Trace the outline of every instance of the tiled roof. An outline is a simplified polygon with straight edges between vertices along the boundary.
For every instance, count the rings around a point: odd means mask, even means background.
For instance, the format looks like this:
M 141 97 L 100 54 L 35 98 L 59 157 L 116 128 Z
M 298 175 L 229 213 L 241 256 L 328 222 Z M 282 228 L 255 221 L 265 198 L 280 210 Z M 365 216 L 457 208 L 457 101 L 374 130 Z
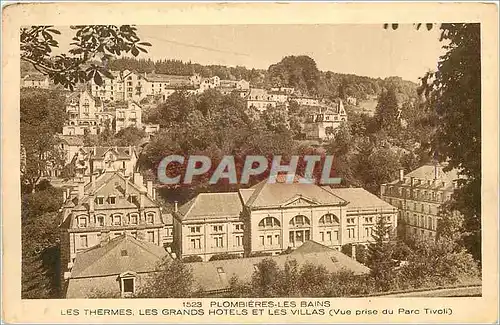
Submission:
M 311 245 L 306 242 L 307 246 L 301 251 L 300 247 L 295 251 L 287 255 L 268 256 L 215 261 L 190 263 L 196 285 L 205 291 L 209 291 L 226 290 L 230 288 L 229 280 L 234 276 L 245 282 L 250 281 L 256 267 L 262 260 L 267 258 L 274 260 L 277 264 L 282 269 L 288 260 L 296 260 L 299 266 L 308 263 L 324 266 L 328 272 L 336 272 L 342 270 L 346 270 L 353 271 L 355 275 L 367 274 L 370 269 L 338 251 L 321 245 Z
M 230 217 L 238 217 L 242 209 L 242 205 L 238 192 L 231 192 L 227 193 L 201 193 L 191 200 L 179 208 L 177 215 L 184 221 L 189 220 L 199 220 L 207 218 Z
M 83 147 L 82 150 L 87 154 L 91 152 L 93 152 L 93 158 L 96 159 L 103 159 L 108 151 L 112 150 L 112 151 L 118 158 L 119 159 L 130 159 L 135 152 L 135 148 L 133 147 L 99 147 L 95 146 L 97 147 Z
M 190 76 L 169 75 L 167 74 L 147 74 L 143 77 L 148 81 L 153 82 L 177 82 L 184 81 L 188 83 L 189 83 Z
M 410 179 L 412 178 L 429 181 L 427 180 L 433 181 L 435 178 L 435 168 L 438 167 L 438 176 L 436 180 L 438 183 L 434 186 L 429 187 L 442 187 L 440 183 L 445 182 L 445 187 L 452 187 L 453 181 L 459 179 L 458 170 L 454 169 L 448 172 L 443 172 L 444 165 L 427 164 L 420 167 L 403 176 L 405 177 L 403 178 Z M 396 179 L 388 184 L 396 184 L 400 183 L 399 179 Z M 427 184 L 422 184 L 423 188 Z M 409 182 L 405 183 L 409 185 Z
M 168 255 L 164 248 L 149 242 L 140 241 L 128 235 L 122 235 L 111 240 L 103 245 L 98 245 L 77 254 L 71 273 L 71 278 L 92 277 L 111 275 L 117 275 L 127 271 L 138 272 L 150 272 L 155 270 L 157 265 L 161 260 Z
M 349 202 L 347 206 L 348 209 L 361 209 L 366 208 L 389 209 L 393 209 L 395 208 L 375 195 L 362 188 L 336 188 L 324 187 L 333 193 Z
M 282 182 L 278 176 L 276 183 L 268 183 L 267 179 L 262 181 L 253 187 L 254 191 L 250 197 L 246 202 L 247 206 L 256 208 L 275 207 L 284 205 L 295 199 L 301 198 L 319 205 L 342 205 L 347 202 L 333 193 L 321 187 L 314 184 L 302 184 L 297 182 L 289 183 Z

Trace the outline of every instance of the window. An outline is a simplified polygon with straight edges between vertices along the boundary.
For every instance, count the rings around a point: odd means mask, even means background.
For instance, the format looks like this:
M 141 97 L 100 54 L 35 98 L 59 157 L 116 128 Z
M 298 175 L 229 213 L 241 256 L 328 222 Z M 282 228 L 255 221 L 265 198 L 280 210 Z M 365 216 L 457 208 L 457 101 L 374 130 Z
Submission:
M 280 241 L 280 235 L 278 234 L 276 234 L 274 235 L 275 245 L 278 245 Z
M 124 293 L 134 293 L 134 282 L 135 282 L 133 278 L 129 278 L 125 279 L 122 279 L 123 294 Z
M 97 216 L 96 218 L 96 222 L 97 226 L 103 227 L 104 225 L 104 216 Z
M 201 249 L 201 242 L 200 238 L 194 238 L 190 240 L 191 244 L 191 248 L 194 249 Z
M 371 227 L 365 227 L 365 237 L 370 237 L 371 233 Z
M 373 217 L 365 217 L 365 223 L 373 223 Z
M 148 214 L 147 215 L 147 223 L 149 224 L 153 224 L 154 222 L 154 214 L 150 213 Z
M 320 225 L 324 225 L 339 224 L 339 220 L 338 217 L 333 214 L 326 214 L 320 218 L 319 223 Z
M 190 232 L 193 233 L 201 233 L 201 226 L 193 226 L 195 227 L 190 227 Z
M 105 204 L 104 203 L 104 197 L 102 196 L 97 196 L 96 200 L 96 204 L 99 205 Z
M 428 220 L 428 228 L 430 229 L 434 229 L 433 224 L 432 216 L 431 218 L 429 215 Z
M 238 246 L 239 247 L 243 245 L 243 237 L 242 235 L 239 235 L 235 236 L 235 246 Z
M 266 217 L 259 222 L 259 228 L 273 228 L 280 227 L 280 223 L 279 220 L 273 217 Z
M 272 246 L 272 235 L 267 235 L 267 245 Z
M 221 267 L 217 267 L 217 272 L 220 274 L 225 273 L 224 269 Z
M 243 231 L 244 229 L 244 225 L 242 224 L 236 224 L 235 227 L 235 231 Z
M 153 242 L 154 244 L 155 240 L 155 232 L 153 231 L 148 231 L 147 234 L 147 241 L 149 242 Z
M 113 225 L 121 225 L 121 216 L 119 215 L 115 215 L 113 218 Z
M 108 198 L 109 204 L 114 204 L 112 205 L 116 204 L 116 197 L 114 196 L 109 196 L 109 200 Z
M 261 246 L 264 246 L 264 236 L 261 236 L 259 237 Z
M 87 227 L 87 217 L 85 216 L 83 216 L 78 218 L 78 226 L 81 227 Z
M 129 201 L 129 202 L 137 204 L 138 202 L 137 195 L 133 194 L 131 196 L 130 194 Z
M 83 248 L 87 248 L 88 246 L 88 239 L 87 235 L 81 235 L 80 238 L 80 247 Z
M 332 233 L 331 231 L 327 231 L 327 239 L 328 241 L 332 241 Z M 335 232 L 333 233 L 338 235 L 338 231 L 333 231 Z M 338 238 L 335 238 L 336 241 Z
M 355 218 L 347 218 L 347 223 L 352 224 L 356 223 L 355 222 Z
M 138 221 L 138 215 L 136 214 L 130 214 L 130 224 L 135 225 L 137 225 Z
M 290 220 L 289 224 L 292 226 L 297 226 L 297 227 L 306 225 L 310 225 L 310 220 L 306 216 L 300 215 L 298 215 L 296 216 Z
M 355 238 L 355 229 L 353 228 L 349 228 L 347 229 L 348 231 L 348 237 L 351 238 Z
M 325 233 L 324 232 L 320 232 L 321 241 L 325 241 Z
M 223 226 L 221 225 L 215 225 L 217 226 L 213 226 L 213 231 L 216 232 L 222 232 L 223 230 Z

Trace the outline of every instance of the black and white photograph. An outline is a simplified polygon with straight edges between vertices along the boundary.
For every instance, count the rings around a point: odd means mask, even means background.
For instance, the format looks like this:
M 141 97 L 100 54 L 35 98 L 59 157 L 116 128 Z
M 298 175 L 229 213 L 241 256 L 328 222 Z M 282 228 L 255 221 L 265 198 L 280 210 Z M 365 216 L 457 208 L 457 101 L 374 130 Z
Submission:
M 389 318 L 423 314 L 444 316 L 459 312 L 442 304 L 454 299 L 484 299 L 485 275 L 484 218 L 497 218 L 484 213 L 484 189 L 497 190 L 495 173 L 485 186 L 484 136 L 497 139 L 497 129 L 486 132 L 481 120 L 485 113 L 483 26 L 479 21 L 456 20 L 428 21 L 417 19 L 413 22 L 325 23 L 158 24 L 156 19 L 152 24 L 22 24 L 19 28 L 19 134 L 19 153 L 3 153 L 2 160 L 19 159 L 18 181 L 19 237 L 21 278 L 3 280 L 19 282 L 21 302 L 48 300 L 118 302 L 110 309 L 86 309 L 70 307 L 57 314 L 80 316 L 116 315 L 121 302 L 156 298 L 186 301 L 176 307 L 137 309 L 126 307 L 118 312 L 125 316 L 187 317 L 190 322 L 203 322 L 203 316 L 238 317 L 239 322 L 250 322 L 254 308 L 267 308 L 259 317 L 272 323 L 274 316 L 302 322 L 312 315 L 334 323 L 336 315 L 381 316 L 382 308 L 347 309 L 346 304 L 357 299 L 399 298 L 407 304 L 384 311 Z M 441 298 L 420 308 L 411 308 L 408 299 Z M 334 298 L 343 298 L 344 307 L 337 310 Z

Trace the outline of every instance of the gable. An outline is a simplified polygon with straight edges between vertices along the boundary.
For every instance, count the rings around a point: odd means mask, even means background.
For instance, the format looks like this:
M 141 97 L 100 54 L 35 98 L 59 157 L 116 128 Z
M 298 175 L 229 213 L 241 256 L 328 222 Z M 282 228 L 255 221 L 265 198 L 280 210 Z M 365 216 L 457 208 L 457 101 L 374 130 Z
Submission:
M 293 198 L 287 202 L 284 203 L 283 206 L 288 207 L 295 207 L 310 206 L 314 206 L 318 205 L 318 202 L 314 201 L 313 199 L 307 198 L 300 196 Z

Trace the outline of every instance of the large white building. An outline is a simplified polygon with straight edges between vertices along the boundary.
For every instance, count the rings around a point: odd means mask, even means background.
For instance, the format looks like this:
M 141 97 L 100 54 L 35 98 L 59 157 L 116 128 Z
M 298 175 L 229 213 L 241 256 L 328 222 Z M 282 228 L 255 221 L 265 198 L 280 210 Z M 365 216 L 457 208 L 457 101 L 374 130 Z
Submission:
M 216 254 L 227 253 L 248 256 L 258 252 L 265 253 L 278 254 L 287 249 L 298 247 L 308 240 L 313 240 L 331 248 L 340 249 L 342 245 L 350 243 L 367 243 L 372 240 L 372 231 L 379 217 L 385 218 L 394 230 L 397 225 L 397 209 L 362 188 L 334 189 L 313 184 L 285 183 L 281 181 L 270 183 L 265 180 L 250 188 L 228 193 L 202 193 L 182 206 L 174 212 L 174 250 L 181 258 L 194 255 L 200 256 L 205 260 Z
M 458 174 L 456 170 L 452 170 L 448 172 L 443 171 L 443 165 L 435 164 L 428 164 L 420 167 L 406 174 L 401 169 L 399 178 L 389 183 L 381 185 L 381 199 L 398 208 L 398 214 L 399 222 L 405 236 L 409 237 L 414 236 L 420 238 L 435 238 L 439 220 L 438 212 L 441 205 L 450 199 L 454 191 L 457 187 Z

